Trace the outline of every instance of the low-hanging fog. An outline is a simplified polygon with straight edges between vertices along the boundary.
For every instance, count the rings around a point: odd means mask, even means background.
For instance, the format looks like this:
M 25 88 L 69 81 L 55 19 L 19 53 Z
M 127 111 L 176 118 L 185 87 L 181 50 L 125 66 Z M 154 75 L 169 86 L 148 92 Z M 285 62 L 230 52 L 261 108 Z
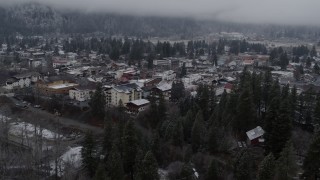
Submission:
M 297 25 L 320 25 L 320 12 L 318 9 L 320 6 L 320 0 L 1 0 L 0 5 L 13 5 L 18 3 L 35 2 L 42 3 L 56 7 L 65 9 L 80 10 L 86 12 L 101 12 L 116 13 L 130 15 L 157 16 L 190 17 L 201 19 L 209 19 L 236 22 L 245 23 L 262 23 Z

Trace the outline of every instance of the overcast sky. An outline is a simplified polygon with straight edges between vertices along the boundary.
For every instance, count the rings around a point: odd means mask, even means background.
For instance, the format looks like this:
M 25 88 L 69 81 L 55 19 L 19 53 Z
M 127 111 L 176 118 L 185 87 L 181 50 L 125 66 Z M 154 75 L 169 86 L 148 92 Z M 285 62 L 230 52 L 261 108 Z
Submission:
M 8 4 L 35 1 L 61 7 L 81 10 L 90 12 L 95 11 L 114 12 L 123 14 L 169 16 L 177 16 L 181 17 L 188 16 L 199 18 L 214 19 L 229 21 L 251 23 L 267 23 L 286 24 L 309 25 L 320 25 L 320 0 L 0 0 L 0 3 Z

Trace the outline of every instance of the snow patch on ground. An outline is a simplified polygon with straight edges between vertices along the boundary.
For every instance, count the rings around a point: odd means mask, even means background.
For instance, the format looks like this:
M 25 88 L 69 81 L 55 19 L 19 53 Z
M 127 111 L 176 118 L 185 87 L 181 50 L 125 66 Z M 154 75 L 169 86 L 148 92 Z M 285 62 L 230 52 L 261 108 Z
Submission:
M 15 123 L 10 123 L 10 128 L 9 133 L 16 136 L 21 137 L 27 138 L 33 137 L 35 133 L 38 135 L 42 134 L 42 137 L 47 140 L 53 140 L 59 137 L 59 135 L 58 134 L 47 129 L 41 129 L 38 127 L 36 127 L 32 124 L 24 122 L 13 122 Z M 61 138 L 61 135 L 60 136 Z
M 75 168 L 79 168 L 81 166 L 82 162 L 81 152 L 82 146 L 77 146 L 79 147 L 72 147 L 74 148 L 69 147 L 69 148 L 63 155 L 58 158 L 58 166 L 57 164 L 58 170 L 58 175 L 59 177 L 63 176 L 66 165 L 69 164 L 73 165 Z M 55 175 L 55 169 L 56 165 L 54 159 L 50 164 L 51 172 L 50 170 L 51 175 Z

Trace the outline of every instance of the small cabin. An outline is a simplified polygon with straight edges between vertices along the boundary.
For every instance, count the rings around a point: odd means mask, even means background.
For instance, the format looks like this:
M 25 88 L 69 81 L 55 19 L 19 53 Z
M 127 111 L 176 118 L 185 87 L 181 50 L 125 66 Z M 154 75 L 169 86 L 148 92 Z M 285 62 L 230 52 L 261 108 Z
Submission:
M 260 126 L 257 126 L 257 127 L 253 129 L 246 132 L 246 133 L 248 140 L 247 144 L 252 145 L 258 145 L 264 143 L 264 139 L 263 136 L 265 132 Z

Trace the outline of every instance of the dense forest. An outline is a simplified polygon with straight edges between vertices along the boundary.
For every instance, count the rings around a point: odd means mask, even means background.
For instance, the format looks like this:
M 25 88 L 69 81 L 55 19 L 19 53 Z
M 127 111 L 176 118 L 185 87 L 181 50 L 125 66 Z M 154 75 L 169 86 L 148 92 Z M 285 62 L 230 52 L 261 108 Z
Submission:
M 104 96 L 98 88 L 91 101 L 93 106 L 94 113 L 105 121 L 105 136 L 102 142 L 96 142 L 89 132 L 83 145 L 83 164 L 88 176 L 97 179 L 159 179 L 158 168 L 169 169 L 169 179 L 194 179 L 196 170 L 200 179 L 226 179 L 231 176 L 235 179 L 249 180 L 254 179 L 290 179 L 296 176 L 299 169 L 296 163 L 296 158 L 306 153 L 303 166 L 304 172 L 303 176 L 308 179 L 319 175 L 319 169 L 315 169 L 315 164 L 319 163 L 318 159 L 320 150 L 318 145 L 319 137 L 316 132 L 314 139 L 309 148 L 297 138 L 293 136 L 298 129 L 302 128 L 308 131 L 314 131 L 314 126 L 320 124 L 320 97 L 312 88 L 298 95 L 296 87 L 282 86 L 277 81 L 273 79 L 269 71 L 251 73 L 245 69 L 242 73 L 235 89 L 228 95 L 225 91 L 220 97 L 216 97 L 214 87 L 200 84 L 195 97 L 184 93 L 183 84 L 179 86 L 179 82 L 173 85 L 173 102 L 167 102 L 161 97 L 150 99 L 151 103 L 149 110 L 135 118 L 126 115 L 123 106 L 104 112 L 103 100 Z M 257 148 L 234 148 L 234 142 L 238 140 L 245 140 L 245 132 L 259 125 L 265 130 L 265 145 Z M 101 155 L 106 158 L 101 159 Z

